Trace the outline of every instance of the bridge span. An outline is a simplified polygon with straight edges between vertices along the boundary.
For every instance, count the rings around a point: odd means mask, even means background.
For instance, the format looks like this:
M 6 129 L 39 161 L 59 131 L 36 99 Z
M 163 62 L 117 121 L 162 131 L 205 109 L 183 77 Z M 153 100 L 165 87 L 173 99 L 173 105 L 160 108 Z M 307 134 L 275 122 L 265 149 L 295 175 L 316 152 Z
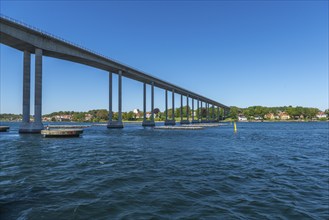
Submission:
M 198 111 L 196 117 L 191 113 L 192 122 L 188 119 L 191 114 L 187 113 L 187 120 L 183 120 L 181 113 L 181 123 L 193 123 L 215 121 L 219 121 L 219 109 L 224 109 L 224 117 L 229 110 L 229 107 L 201 95 L 160 79 L 129 66 L 113 60 L 97 53 L 89 50 L 37 29 L 5 16 L 1 14 L 0 19 L 0 43 L 4 44 L 21 51 L 24 53 L 23 64 L 23 120 L 19 132 L 24 133 L 39 133 L 43 129 L 42 118 L 42 57 L 46 56 L 71 61 L 100 69 L 106 71 L 109 75 L 109 115 L 108 128 L 123 128 L 122 117 L 122 77 L 126 77 L 143 83 L 143 109 L 144 115 L 143 126 L 154 126 L 154 86 L 165 90 L 166 125 L 175 125 L 175 112 L 174 95 L 177 94 L 181 95 L 181 111 L 182 113 L 183 97 L 186 97 L 187 107 L 190 99 L 192 102 L 192 112 L 194 112 L 194 103 L 197 102 L 197 109 L 202 108 L 204 102 L 207 115 L 203 121 L 202 114 Z M 34 122 L 30 122 L 30 90 L 31 76 L 30 72 L 31 64 L 31 54 L 35 54 L 35 85 Z M 118 74 L 118 121 L 113 121 L 112 96 L 112 74 Z M 150 120 L 146 120 L 146 86 L 151 85 L 151 111 L 152 115 Z M 168 119 L 168 91 L 172 96 L 172 118 Z M 209 108 L 212 107 L 212 115 L 209 115 Z M 215 107 L 217 110 L 216 118 L 214 112 Z

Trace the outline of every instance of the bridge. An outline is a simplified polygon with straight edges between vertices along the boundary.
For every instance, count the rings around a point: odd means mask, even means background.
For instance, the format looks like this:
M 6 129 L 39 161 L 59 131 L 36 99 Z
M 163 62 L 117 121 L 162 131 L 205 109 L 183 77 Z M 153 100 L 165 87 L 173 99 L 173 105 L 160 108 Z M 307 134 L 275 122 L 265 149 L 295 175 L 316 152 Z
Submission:
M 109 75 L 109 120 L 107 126 L 109 128 L 123 128 L 122 117 L 122 77 L 126 77 L 143 83 L 143 108 L 144 116 L 142 126 L 155 126 L 154 117 L 154 87 L 162 88 L 165 92 L 165 108 L 166 116 L 165 125 L 175 125 L 175 103 L 174 98 L 175 94 L 179 94 L 181 99 L 181 104 L 180 108 L 181 116 L 180 124 L 218 121 L 220 118 L 219 110 L 223 108 L 224 116 L 229 112 L 229 107 L 196 93 L 170 83 L 129 66 L 92 51 L 30 26 L 3 15 L 0 15 L 0 43 L 7 45 L 23 52 L 23 101 L 22 105 L 23 119 L 18 132 L 25 133 L 39 133 L 43 129 L 42 116 L 42 57 L 46 56 L 83 64 L 89 66 L 106 71 Z M 30 72 L 31 66 L 31 54 L 35 55 L 35 86 L 34 121 L 30 122 L 30 92 L 31 76 Z M 113 121 L 112 96 L 112 74 L 118 74 L 118 120 Z M 146 119 L 146 86 L 151 86 L 151 114 L 150 121 Z M 172 117 L 168 118 L 168 93 L 172 94 Z M 187 120 L 183 120 L 182 114 L 183 102 L 183 97 L 186 97 L 187 109 Z M 197 115 L 191 114 L 191 122 L 190 119 L 188 109 L 190 98 L 192 105 L 192 114 L 195 110 L 193 105 L 197 102 Z M 207 112 L 204 119 L 199 109 L 203 109 L 203 103 Z M 218 111 L 215 115 L 215 107 Z M 212 114 L 209 113 L 212 107 Z

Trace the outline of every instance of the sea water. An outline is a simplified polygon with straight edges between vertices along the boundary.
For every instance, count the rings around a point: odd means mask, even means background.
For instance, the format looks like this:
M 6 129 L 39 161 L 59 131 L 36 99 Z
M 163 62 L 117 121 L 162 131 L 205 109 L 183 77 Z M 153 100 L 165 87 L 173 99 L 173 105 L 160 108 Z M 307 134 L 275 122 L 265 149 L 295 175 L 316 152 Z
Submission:
M 40 135 L 18 134 L 19 123 L 1 123 L 11 127 L 9 132 L 0 133 L 0 219 L 181 219 L 329 219 L 329 170 L 328 123 L 292 123 L 237 123 L 238 132 L 234 133 L 232 124 L 200 130 L 157 130 L 150 128 L 144 128 L 139 124 L 126 124 L 124 129 L 109 130 L 104 126 L 93 126 L 85 129 L 82 138 L 44 138 Z

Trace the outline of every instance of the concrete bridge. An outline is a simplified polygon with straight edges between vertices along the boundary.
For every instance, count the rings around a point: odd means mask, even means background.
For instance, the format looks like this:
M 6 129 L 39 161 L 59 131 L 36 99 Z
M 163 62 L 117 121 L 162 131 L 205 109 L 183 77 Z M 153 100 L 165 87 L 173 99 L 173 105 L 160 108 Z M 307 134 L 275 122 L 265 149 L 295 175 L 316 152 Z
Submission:
M 181 105 L 180 109 L 182 114 L 183 97 L 186 97 L 187 107 L 190 99 L 192 102 L 192 112 L 194 112 L 194 104 L 196 100 L 198 111 L 204 104 L 206 111 L 206 119 L 202 118 L 201 113 L 197 112 L 196 118 L 192 113 L 191 118 L 193 123 L 215 121 L 219 121 L 219 109 L 222 108 L 225 116 L 229 110 L 229 107 L 203 96 L 147 74 L 141 71 L 108 58 L 104 56 L 49 34 L 5 16 L 0 15 L 0 43 L 7 45 L 23 52 L 24 53 L 23 64 L 23 120 L 19 132 L 24 133 L 39 133 L 43 129 L 42 118 L 42 57 L 46 56 L 70 61 L 94 67 L 106 71 L 109 75 L 109 115 L 108 128 L 123 128 L 122 117 L 122 76 L 139 81 L 143 83 L 143 105 L 144 117 L 143 126 L 154 126 L 154 86 L 165 90 L 166 125 L 175 125 L 175 108 L 174 95 L 177 94 L 181 95 Z M 31 58 L 31 54 L 35 54 L 35 87 L 34 122 L 30 122 L 30 86 L 31 78 L 30 74 Z M 112 74 L 118 74 L 118 121 L 113 121 L 112 96 Z M 146 120 L 146 86 L 151 85 L 151 111 L 152 115 L 150 120 Z M 168 119 L 168 91 L 172 96 L 172 118 Z M 190 123 L 188 109 L 187 110 L 187 120 L 183 120 L 181 113 L 181 123 Z M 209 108 L 212 108 L 212 114 L 209 116 Z M 215 107 L 217 110 L 217 118 L 215 118 Z

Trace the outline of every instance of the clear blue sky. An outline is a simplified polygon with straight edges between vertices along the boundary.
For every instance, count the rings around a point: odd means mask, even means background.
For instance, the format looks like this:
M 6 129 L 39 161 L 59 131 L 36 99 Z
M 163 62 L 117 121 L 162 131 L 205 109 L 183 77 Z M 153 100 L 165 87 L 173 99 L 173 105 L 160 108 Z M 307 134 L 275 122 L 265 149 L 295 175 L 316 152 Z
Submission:
M 322 110 L 328 108 L 328 1 L 189 1 L 171 2 L 99 1 L 7 1 L 1 0 L 1 13 L 103 54 L 165 80 L 208 97 L 229 106 L 247 107 L 252 105 L 275 106 L 291 105 L 295 106 L 316 107 Z M 104 71 L 74 63 L 56 59 L 43 57 L 43 113 L 64 110 L 84 111 L 92 109 L 108 108 L 108 74 Z M 0 113 L 22 113 L 22 81 L 23 53 L 1 44 L 1 88 Z M 123 110 L 128 111 L 137 108 L 142 109 L 142 84 L 128 79 L 123 79 Z M 164 109 L 164 90 L 155 89 L 155 106 Z M 114 110 L 117 111 L 116 95 L 114 101 Z M 180 101 L 177 95 L 176 107 Z M 35 71 L 32 64 L 32 76 Z M 117 95 L 115 84 L 114 90 Z

